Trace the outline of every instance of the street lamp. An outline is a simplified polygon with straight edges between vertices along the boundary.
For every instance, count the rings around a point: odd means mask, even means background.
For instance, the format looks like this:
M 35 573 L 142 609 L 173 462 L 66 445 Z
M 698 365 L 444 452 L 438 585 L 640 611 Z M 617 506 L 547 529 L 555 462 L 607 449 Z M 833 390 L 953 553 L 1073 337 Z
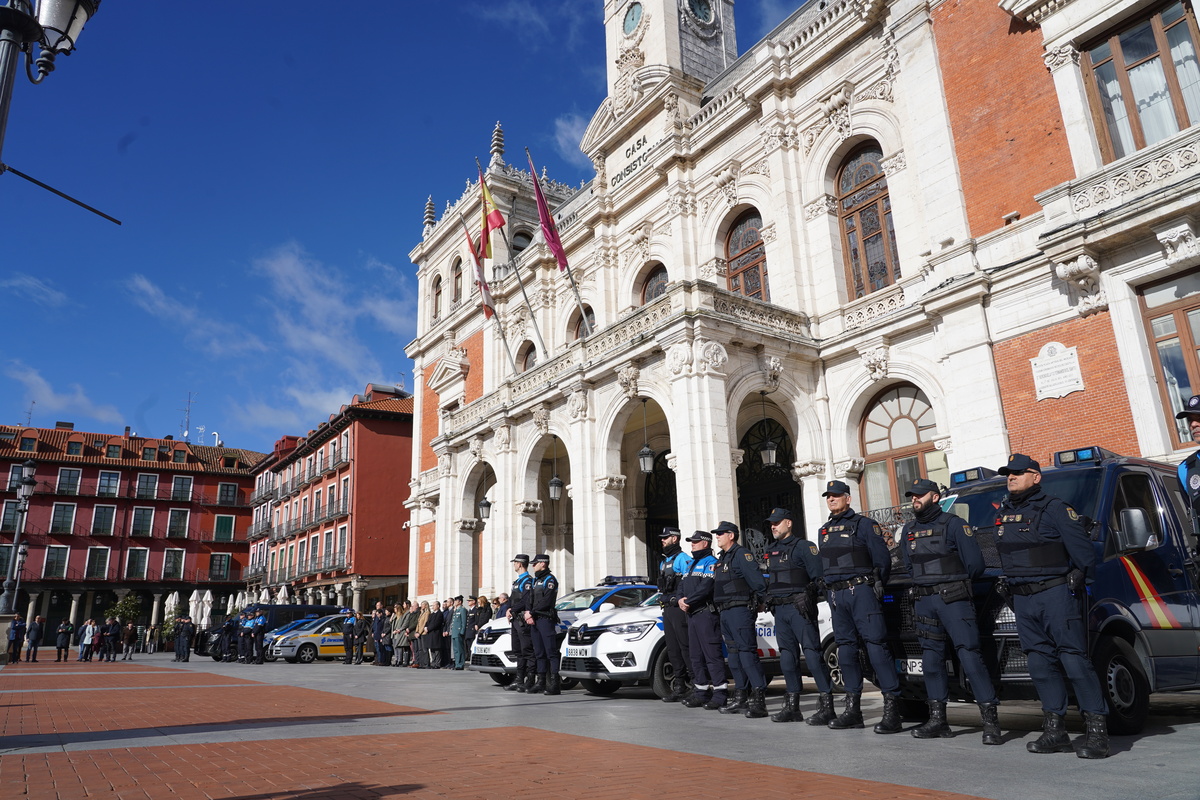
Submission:
M 478 504 L 478 510 L 480 519 L 487 521 L 490 517 L 490 513 L 492 504 L 485 496 Z
M 553 436 L 554 451 L 553 462 L 553 476 L 550 480 L 548 485 L 549 497 L 551 501 L 556 501 L 560 500 L 564 484 L 557 474 L 557 435 Z
M 15 79 L 19 52 L 26 54 L 26 73 L 31 83 L 38 84 L 55 68 L 55 59 L 59 53 L 68 54 L 74 50 L 77 39 L 87 21 L 96 13 L 101 0 L 40 0 L 34 9 L 34 0 L 0 0 L 0 151 L 2 147 Z M 34 60 L 31 47 L 36 42 L 40 51 L 36 60 L 37 76 L 33 74 Z
M 27 543 L 20 541 L 25 532 L 29 503 L 37 483 L 35 476 L 36 463 L 31 459 L 22 464 L 22 477 L 17 487 L 18 499 L 17 509 L 20 519 L 13 543 L 14 548 L 3 587 L 3 594 L 0 598 L 0 615 L 10 615 L 14 613 L 16 594 L 21 566 L 27 554 Z
M 776 443 L 769 438 L 759 445 L 759 454 L 765 467 L 770 467 L 776 465 L 776 459 L 777 447 Z M 764 436 L 767 436 L 767 425 L 768 419 L 765 408 L 765 399 L 766 391 L 760 391 L 760 396 L 762 407 L 763 421 L 762 421 Z
M 654 461 L 656 454 L 649 446 L 648 441 L 646 406 L 648 398 L 641 398 L 643 409 L 643 422 L 644 446 L 638 453 L 638 458 L 640 471 L 644 474 L 651 474 L 654 469 Z

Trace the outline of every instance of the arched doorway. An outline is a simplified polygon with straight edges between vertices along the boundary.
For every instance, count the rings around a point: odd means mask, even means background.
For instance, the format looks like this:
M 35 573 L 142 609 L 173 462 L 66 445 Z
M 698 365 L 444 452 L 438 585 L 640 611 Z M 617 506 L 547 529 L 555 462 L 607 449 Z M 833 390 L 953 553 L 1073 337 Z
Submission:
M 467 512 L 466 517 L 470 518 L 475 513 L 476 525 L 470 536 L 470 552 L 469 556 L 470 570 L 468 585 L 472 594 L 478 592 L 485 579 L 485 537 L 494 518 L 490 513 L 492 503 L 495 499 L 496 474 L 489 463 L 483 462 L 475 490 L 471 494 L 473 501 L 471 508 Z M 487 519 L 483 519 L 482 504 L 486 498 L 488 502 L 489 514 Z
M 738 493 L 739 525 L 743 531 L 742 543 L 760 556 L 770 536 L 765 520 L 773 508 L 780 507 L 790 509 L 798 521 L 803 519 L 801 488 L 793 479 L 788 468 L 795 460 L 794 444 L 784 427 L 774 419 L 766 418 L 750 426 L 738 444 L 743 453 L 742 463 L 736 469 Z M 761 456 L 762 445 L 769 440 L 776 445 L 776 456 L 774 465 L 765 465 Z M 804 538 L 805 532 L 798 527 L 795 533 Z
M 652 583 L 657 581 L 662 554 L 661 533 L 664 527 L 678 527 L 678 508 L 675 472 L 668 465 L 669 450 L 665 450 L 655 456 L 653 470 L 647 477 L 645 484 L 647 575 Z M 690 535 L 691 531 L 683 533 L 683 539 Z

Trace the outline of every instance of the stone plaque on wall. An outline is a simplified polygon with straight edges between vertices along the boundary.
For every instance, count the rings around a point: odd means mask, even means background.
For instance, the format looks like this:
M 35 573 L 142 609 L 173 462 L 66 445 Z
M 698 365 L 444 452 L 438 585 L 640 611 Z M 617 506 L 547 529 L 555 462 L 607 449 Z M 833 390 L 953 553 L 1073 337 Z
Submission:
M 1072 347 L 1068 348 L 1057 342 L 1048 342 L 1041 349 L 1037 357 L 1030 359 L 1036 393 L 1036 400 L 1062 397 L 1074 392 L 1085 390 L 1076 348 Z

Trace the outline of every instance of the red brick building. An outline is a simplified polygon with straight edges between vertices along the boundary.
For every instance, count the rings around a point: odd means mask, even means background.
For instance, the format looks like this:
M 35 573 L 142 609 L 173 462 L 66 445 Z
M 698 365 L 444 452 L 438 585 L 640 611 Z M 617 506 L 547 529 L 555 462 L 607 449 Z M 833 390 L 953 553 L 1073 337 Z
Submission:
M 252 470 L 265 456 L 261 453 L 234 448 L 206 446 L 173 439 L 139 437 L 126 428 L 123 434 L 77 432 L 71 423 L 61 422 L 54 429 L 0 425 L 0 467 L 8 477 L 2 487 L 3 517 L 0 523 L 0 569 L 6 575 L 13 556 L 13 539 L 20 523 L 16 493 L 23 463 L 34 460 L 37 485 L 30 502 L 22 541 L 28 542 L 28 554 L 22 568 L 16 610 L 44 616 L 54 625 L 66 617 L 76 622 L 105 613 L 106 608 L 133 591 L 143 599 L 139 625 L 156 624 L 163 620 L 163 600 L 174 591 L 185 601 L 198 589 L 212 591 L 214 614 L 223 613 L 228 597 L 240 588 L 248 552 L 246 536 L 250 521 L 249 491 L 253 481 Z
M 265 589 L 276 600 L 282 596 L 303 603 L 333 603 L 366 609 L 378 599 L 390 605 L 407 596 L 409 550 L 408 511 L 402 505 L 411 475 L 413 427 L 413 398 L 394 387 L 370 383 L 363 392 L 304 437 L 286 436 L 277 441 L 274 451 L 255 468 L 248 594 L 260 598 Z

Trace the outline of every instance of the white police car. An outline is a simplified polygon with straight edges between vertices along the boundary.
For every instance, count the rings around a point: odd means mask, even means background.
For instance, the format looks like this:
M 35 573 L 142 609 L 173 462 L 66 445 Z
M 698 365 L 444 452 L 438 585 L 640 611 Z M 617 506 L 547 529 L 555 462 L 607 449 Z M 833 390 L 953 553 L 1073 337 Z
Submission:
M 596 695 L 610 695 L 623 686 L 647 682 L 660 698 L 669 694 L 673 670 L 668 658 L 662 620 L 662 611 L 656 594 L 637 607 L 621 609 L 603 607 L 592 613 L 585 612 L 570 626 L 562 652 L 560 674 L 565 678 L 577 678 L 585 690 Z M 773 615 L 768 611 L 757 615 L 756 628 L 759 654 L 768 677 L 778 673 L 778 651 Z M 818 607 L 818 625 L 826 662 L 837 666 L 828 604 L 822 601 Z
M 344 619 L 343 615 L 330 615 L 310 621 L 278 637 L 271 649 L 271 655 L 291 663 L 312 663 L 319 659 L 344 658 L 342 627 Z
M 598 586 L 573 592 L 559 599 L 555 606 L 560 619 L 558 627 L 560 648 L 569 626 L 584 612 L 590 613 L 606 605 L 610 608 L 634 608 L 658 592 L 657 588 L 641 576 L 608 576 Z M 470 669 L 489 674 L 493 681 L 502 686 L 508 685 L 514 680 L 517 668 L 510 623 L 507 619 L 499 618 L 492 620 L 480 629 L 473 643 Z

